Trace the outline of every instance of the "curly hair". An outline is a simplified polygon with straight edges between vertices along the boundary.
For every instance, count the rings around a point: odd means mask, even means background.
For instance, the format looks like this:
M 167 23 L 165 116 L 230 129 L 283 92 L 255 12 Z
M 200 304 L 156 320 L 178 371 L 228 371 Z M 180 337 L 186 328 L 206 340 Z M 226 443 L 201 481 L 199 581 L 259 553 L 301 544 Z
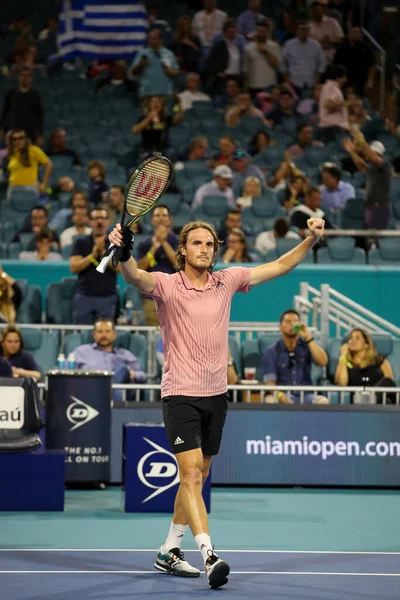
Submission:
M 212 235 L 214 244 L 214 252 L 211 264 L 208 270 L 211 274 L 216 263 L 217 255 L 220 247 L 222 243 L 219 239 L 214 226 L 206 222 L 200 220 L 198 221 L 193 221 L 186 224 L 181 230 L 179 238 L 179 245 L 176 254 L 177 270 L 179 271 L 184 270 L 186 262 L 186 257 L 181 253 L 181 248 L 186 246 L 188 238 L 190 232 L 199 229 L 205 229 Z
M 7 135 L 7 141 L 8 157 L 10 158 L 18 153 L 15 149 L 13 142 L 13 138 L 15 134 L 19 134 L 20 136 L 25 138 L 23 147 L 20 151 L 20 160 L 21 164 L 25 167 L 30 167 L 31 165 L 29 153 L 29 148 L 31 145 L 31 141 L 28 137 L 25 131 L 21 129 L 14 129 L 9 131 Z

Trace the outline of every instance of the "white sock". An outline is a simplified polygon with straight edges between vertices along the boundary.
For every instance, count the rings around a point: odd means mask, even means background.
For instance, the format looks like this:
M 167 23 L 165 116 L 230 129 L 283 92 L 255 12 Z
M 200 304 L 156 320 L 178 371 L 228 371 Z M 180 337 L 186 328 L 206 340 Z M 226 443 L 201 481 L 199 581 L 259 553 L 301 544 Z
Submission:
M 171 521 L 170 529 L 166 540 L 161 550 L 163 554 L 165 554 L 174 548 L 180 548 L 182 540 L 187 528 L 187 525 L 176 524 Z
M 202 554 L 205 563 L 208 557 L 208 550 L 212 550 L 211 540 L 209 535 L 205 533 L 201 533 L 194 537 L 194 539 L 198 547 Z

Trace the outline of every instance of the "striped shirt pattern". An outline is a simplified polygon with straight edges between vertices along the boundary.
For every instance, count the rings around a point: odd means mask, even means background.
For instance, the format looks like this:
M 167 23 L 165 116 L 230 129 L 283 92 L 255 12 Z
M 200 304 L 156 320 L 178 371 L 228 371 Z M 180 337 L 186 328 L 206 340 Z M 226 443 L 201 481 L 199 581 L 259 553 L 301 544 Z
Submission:
M 230 267 L 208 275 L 208 282 L 203 289 L 196 288 L 183 271 L 173 274 L 155 272 L 151 273 L 156 279 L 156 286 L 152 294 L 156 303 L 164 347 L 165 365 L 161 387 L 161 397 L 180 395 L 208 397 L 225 393 L 227 389 L 228 332 L 232 296 L 237 292 L 248 292 L 250 288 L 250 275 L 251 269 L 243 267 Z
M 141 2 L 129 0 L 119 0 L 106 2 L 99 0 L 64 0 L 60 16 L 60 30 L 59 39 L 61 54 L 65 61 L 77 57 L 85 57 L 101 59 L 122 59 L 131 60 L 139 50 L 143 48 L 147 40 L 148 22 L 146 10 Z

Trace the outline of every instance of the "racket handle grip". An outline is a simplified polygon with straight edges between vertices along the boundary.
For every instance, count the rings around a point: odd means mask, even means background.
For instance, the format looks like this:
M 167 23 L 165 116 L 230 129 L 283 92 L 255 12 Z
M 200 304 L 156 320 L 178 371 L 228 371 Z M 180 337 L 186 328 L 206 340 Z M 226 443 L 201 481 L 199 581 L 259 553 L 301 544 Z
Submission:
M 116 247 L 112 244 L 111 244 L 108 249 L 103 255 L 99 264 L 96 268 L 96 270 L 100 273 L 104 274 L 104 273 L 114 254 L 116 250 Z

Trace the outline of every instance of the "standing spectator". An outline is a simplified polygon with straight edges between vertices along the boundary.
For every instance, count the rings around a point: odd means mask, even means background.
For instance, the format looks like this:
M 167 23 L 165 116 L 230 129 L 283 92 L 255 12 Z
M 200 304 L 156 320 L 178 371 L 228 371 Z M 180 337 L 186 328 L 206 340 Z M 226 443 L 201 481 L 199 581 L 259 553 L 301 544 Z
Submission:
M 178 94 L 181 102 L 181 107 L 182 111 L 185 111 L 191 109 L 193 105 L 193 102 L 197 102 L 202 101 L 210 102 L 211 100 L 210 96 L 200 91 L 200 75 L 197 73 L 189 73 L 186 78 L 186 90 Z
M 159 18 L 159 10 L 157 6 L 152 6 L 147 8 L 147 13 L 149 24 L 149 32 L 155 29 L 159 30 L 161 34 L 163 41 L 163 45 L 168 46 L 171 40 L 172 30 L 170 24 L 165 20 Z
M 43 228 L 36 234 L 34 239 L 36 250 L 34 251 L 22 251 L 19 255 L 20 260 L 45 261 L 58 261 L 62 260 L 61 254 L 57 252 L 51 251 L 51 246 L 53 242 L 53 234 L 49 229 Z
M 24 233 L 32 233 L 36 234 L 44 228 L 48 229 L 52 232 L 53 236 L 53 242 L 58 245 L 59 244 L 59 240 L 57 235 L 53 228 L 48 227 L 48 215 L 47 211 L 45 207 L 41 205 L 38 205 L 32 208 L 30 215 L 29 223 L 26 225 L 21 227 L 15 234 L 11 241 L 12 243 L 17 242 L 21 243 L 21 239 L 20 235 Z
M 213 169 L 213 180 L 200 186 L 196 191 L 192 205 L 192 211 L 201 207 L 206 196 L 218 196 L 226 198 L 228 206 L 235 208 L 235 198 L 231 186 L 232 179 L 233 175 L 230 167 L 226 165 L 219 165 Z
M 230 209 L 227 214 L 224 221 L 223 226 L 218 232 L 218 237 L 221 242 L 225 243 L 230 233 L 235 229 L 241 229 L 242 225 L 242 216 L 240 210 L 236 209 Z
M 221 263 L 245 263 L 254 262 L 249 252 L 246 237 L 243 231 L 238 228 L 234 228 L 228 236 L 227 241 L 227 249 L 221 253 Z
M 311 4 L 313 18 L 310 24 L 310 37 L 320 43 L 325 55 L 326 60 L 330 65 L 334 61 L 337 45 L 343 41 L 344 36 L 342 28 L 336 19 L 325 14 L 324 6 L 317 0 Z
M 18 309 L 22 301 L 22 290 L 14 278 L 13 278 L 3 270 L 2 266 L 0 264 L 0 322 L 5 323 L 15 323 L 16 321 Z
M 271 21 L 268 19 L 258 23 L 254 41 L 248 43 L 245 49 L 244 62 L 244 71 L 248 88 L 253 98 L 257 93 L 277 84 L 277 70 L 281 57 L 281 52 L 278 44 L 271 40 L 273 26 Z
M 228 126 L 234 128 L 240 125 L 241 119 L 245 117 L 252 117 L 260 119 L 260 123 L 267 124 L 263 114 L 260 109 L 256 108 L 251 101 L 250 94 L 245 92 L 240 94 L 236 106 L 234 106 L 227 111 L 225 117 L 225 121 Z
M 162 46 L 162 40 L 160 31 L 156 29 L 149 32 L 148 41 L 148 46 L 138 52 L 134 60 L 132 70 L 133 75 L 137 76 L 139 80 L 139 95 L 142 100 L 147 100 L 154 96 L 170 96 L 173 92 L 173 81 L 179 72 L 179 67 L 175 56 L 172 51 Z
M 37 145 L 43 146 L 44 113 L 41 96 L 38 91 L 31 87 L 32 81 L 32 72 L 30 68 L 25 67 L 20 70 L 19 77 L 18 86 L 11 88 L 5 95 L 2 112 L 0 120 L 0 130 L 1 134 L 10 129 L 16 129 L 25 131 L 28 137 Z
M 376 70 L 374 53 L 367 45 L 362 38 L 361 28 L 352 26 L 349 30 L 346 40 L 341 43 L 337 49 L 334 61 L 336 65 L 341 65 L 346 69 L 349 80 L 359 96 L 364 96 L 366 91 L 373 87 L 375 78 Z
M 96 208 L 91 211 L 90 218 L 92 234 L 78 237 L 74 242 L 70 258 L 70 269 L 73 274 L 78 274 L 77 287 L 76 293 L 72 301 L 73 309 L 73 322 L 77 324 L 91 324 L 98 318 L 102 316 L 112 320 L 116 317 L 117 301 L 116 274 L 111 261 L 104 274 L 100 274 L 96 270 L 102 256 L 109 244 L 106 231 L 109 225 L 107 210 L 100 208 Z
M 289 230 L 289 224 L 286 218 L 282 217 L 275 220 L 272 230 L 261 232 L 257 237 L 254 244 L 255 249 L 265 255 L 275 250 L 277 245 L 276 240 L 279 239 L 287 239 L 300 240 L 299 234 Z
M 195 35 L 192 23 L 188 15 L 183 15 L 178 18 L 176 29 L 175 40 L 170 47 L 176 57 L 181 70 L 188 72 L 196 72 L 199 68 L 199 62 L 201 55 L 201 43 L 197 36 Z
M 341 170 L 335 163 L 324 163 L 321 169 L 322 180 L 322 184 L 320 188 L 321 192 L 322 205 L 334 211 L 341 210 L 345 207 L 348 200 L 356 196 L 354 187 L 348 182 L 341 181 Z
M 250 155 L 244 150 L 240 149 L 236 149 L 233 154 L 232 159 L 233 174 L 232 184 L 232 188 L 236 196 L 239 194 L 247 177 L 253 176 L 258 178 L 264 188 L 266 185 L 265 177 L 260 168 L 256 165 L 250 163 Z
M 67 147 L 66 141 L 67 139 L 65 130 L 60 128 L 56 128 L 51 134 L 48 146 L 47 147 L 46 152 L 48 156 L 70 156 L 72 159 L 72 164 L 78 166 L 82 166 L 82 161 L 78 154 L 73 150 Z
M 321 147 L 324 145 L 320 142 L 312 139 L 312 128 L 308 125 L 303 123 L 298 126 L 297 133 L 297 143 L 290 146 L 287 151 L 290 155 L 292 159 L 302 158 L 308 148 L 317 147 Z
M 237 26 L 238 32 L 247 38 L 251 40 L 254 36 L 257 28 L 260 23 L 265 21 L 266 17 L 260 13 L 261 4 L 260 0 L 248 0 L 248 10 L 245 11 L 239 14 L 237 21 Z
M 24 344 L 22 335 L 20 329 L 14 325 L 7 325 L 1 332 L 1 356 L 11 365 L 13 377 L 31 377 L 36 381 L 40 381 L 41 377 L 40 369 L 33 356 L 29 353 L 24 351 Z
M 89 212 L 88 207 L 79 206 L 73 210 L 72 219 L 73 225 L 63 230 L 60 236 L 60 247 L 63 248 L 67 246 L 72 245 L 75 237 L 81 235 L 89 235 L 92 230 L 88 225 L 89 221 Z
M 312 88 L 319 79 L 321 74 L 325 71 L 326 65 L 326 60 L 321 47 L 318 42 L 309 38 L 309 23 L 304 21 L 298 23 L 297 32 L 297 37 L 286 42 L 283 47 L 282 54 L 282 59 L 280 69 L 283 74 L 286 81 L 290 82 L 298 95 L 301 94 L 304 88 Z
M 329 220 L 326 217 L 324 211 L 320 209 L 321 203 L 321 191 L 317 188 L 308 188 L 305 199 L 305 204 L 299 204 L 293 208 L 290 214 L 290 226 L 299 229 L 301 237 L 304 238 L 308 235 L 307 220 L 314 217 L 324 219 L 326 229 L 332 229 L 333 227 Z
M 106 201 L 108 186 L 106 182 L 106 166 L 104 162 L 99 160 L 92 160 L 89 162 L 88 169 L 89 180 L 88 199 L 89 203 L 96 206 Z
M 210 46 L 211 42 L 215 35 L 222 33 L 223 27 L 228 15 L 224 12 L 216 8 L 216 0 L 204 0 L 204 9 L 195 14 L 193 20 L 193 26 L 197 37 L 199 38 L 203 48 L 207 48 Z
M 236 206 L 241 209 L 246 208 L 252 206 L 253 197 L 257 197 L 261 196 L 262 190 L 261 184 L 259 179 L 255 177 L 248 177 L 245 181 L 243 186 L 242 195 L 236 199 Z
M 8 185 L 8 196 L 10 197 L 13 189 L 31 189 L 38 193 L 45 194 L 53 165 L 47 155 L 37 146 L 32 144 L 25 131 L 18 129 L 14 129 L 9 132 L 7 136 L 8 159 L 7 168 L 9 174 Z M 39 183 L 38 178 L 40 165 L 44 165 L 43 181 Z
M 319 104 L 319 127 L 324 143 L 328 143 L 335 140 L 339 136 L 343 136 L 349 129 L 349 124 L 348 113 L 341 87 L 347 82 L 347 74 L 344 68 L 339 66 L 331 66 L 327 80 L 321 89 Z
M 179 244 L 179 238 L 172 230 L 172 221 L 171 214 L 167 206 L 159 204 L 152 210 L 151 223 L 154 231 L 139 244 L 138 253 L 138 268 L 148 272 L 159 271 L 172 274 L 176 271 L 176 260 L 175 253 Z M 151 326 L 158 326 L 159 324 L 155 303 L 151 296 L 142 296 L 142 303 L 146 325 Z
M 141 134 L 141 159 L 147 158 L 151 154 L 155 152 L 163 152 L 168 146 L 168 132 L 170 127 L 179 123 L 183 117 L 183 112 L 181 106 L 179 96 L 179 109 L 173 116 L 169 115 L 161 97 L 152 97 L 149 102 L 146 114 L 140 117 L 132 129 L 133 134 Z
M 245 42 L 244 37 L 236 34 L 236 24 L 235 19 L 227 19 L 224 24 L 223 29 L 223 34 L 215 37 L 207 57 L 206 66 L 206 72 L 209 77 L 208 86 L 215 94 L 223 92 L 223 85 L 227 77 L 236 79 L 240 82 L 242 74 L 242 61 L 244 52 Z

